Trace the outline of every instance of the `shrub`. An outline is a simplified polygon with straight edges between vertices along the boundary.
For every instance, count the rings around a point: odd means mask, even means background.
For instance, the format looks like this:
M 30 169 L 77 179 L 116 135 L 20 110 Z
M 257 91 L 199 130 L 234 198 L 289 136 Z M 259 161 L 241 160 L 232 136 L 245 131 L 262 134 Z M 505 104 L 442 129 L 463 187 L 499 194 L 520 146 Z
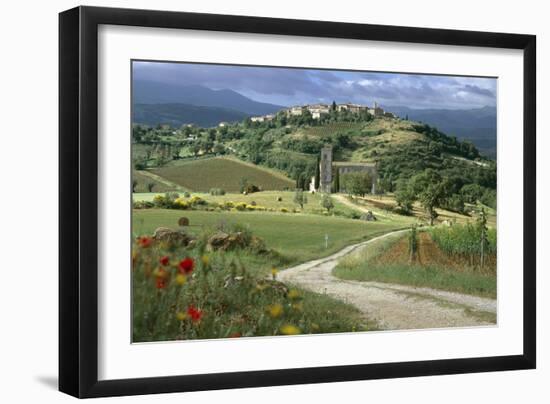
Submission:
M 146 168 L 146 162 L 144 161 L 138 161 L 134 162 L 134 168 L 137 170 L 145 170 Z
M 479 201 L 483 195 L 484 191 L 483 187 L 477 184 L 466 184 L 461 188 L 460 193 L 464 198 L 466 202 L 472 203 L 476 203 L 478 199 Z
M 247 206 L 248 205 L 244 202 L 240 202 L 234 205 L 235 209 L 239 210 L 237 211 L 242 211 L 246 210 Z
M 328 211 L 326 212 L 330 212 L 333 207 L 334 209 L 334 204 L 332 198 L 327 194 L 323 194 L 320 204 L 322 204 L 320 205 Z
M 395 209 L 397 213 L 405 214 L 409 214 L 412 212 L 413 204 L 415 200 L 415 196 L 414 192 L 411 187 L 406 184 L 402 184 L 395 193 L 396 201 L 398 205 L 398 209 Z
M 239 182 L 239 189 L 240 193 L 247 194 L 261 191 L 260 187 L 257 186 L 248 182 L 248 179 L 245 178 L 241 178 Z
M 189 198 L 190 197 L 190 193 L 186 191 L 183 193 L 183 195 L 185 198 Z
M 290 211 L 286 208 L 282 208 L 279 210 L 283 213 L 287 213 Z
M 307 198 L 307 194 L 301 189 L 296 189 L 294 196 L 294 202 L 299 205 L 302 210 L 305 203 L 306 205 L 308 201 Z
M 179 209 L 187 209 L 191 207 L 190 202 L 182 198 L 178 198 L 174 201 L 173 206 L 174 208 Z
M 218 188 L 211 188 L 209 192 L 211 196 L 221 196 L 226 194 L 226 192 L 224 189 Z
M 152 208 L 155 206 L 153 202 L 147 201 L 134 201 L 133 204 L 133 208 L 136 209 L 145 209 Z
M 244 189 L 243 193 L 249 194 L 252 193 L 259 192 L 260 190 L 261 189 L 257 186 L 253 184 L 247 184 Z
M 363 196 L 371 191 L 373 181 L 370 173 L 366 172 L 349 172 L 351 173 L 342 174 L 339 186 L 341 188 L 336 190 L 338 191 L 343 190 L 349 194 L 359 195 Z
M 443 207 L 448 210 L 460 213 L 464 213 L 464 200 L 462 196 L 458 194 L 454 194 L 445 200 L 442 207 Z
M 206 200 L 205 200 L 200 197 L 195 195 L 196 196 L 191 197 L 191 198 L 189 201 L 190 204 L 193 205 L 205 205 L 207 204 Z
M 158 194 L 160 195 L 155 195 L 153 199 L 154 206 L 160 208 L 171 208 L 172 206 L 172 202 L 167 195 L 162 195 Z

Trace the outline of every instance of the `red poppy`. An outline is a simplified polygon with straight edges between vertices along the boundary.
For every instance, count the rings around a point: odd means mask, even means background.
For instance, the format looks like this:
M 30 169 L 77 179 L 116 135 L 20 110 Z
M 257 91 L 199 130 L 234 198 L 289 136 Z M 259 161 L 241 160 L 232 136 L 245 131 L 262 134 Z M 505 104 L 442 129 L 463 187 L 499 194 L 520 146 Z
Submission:
M 166 280 L 164 278 L 158 277 L 156 279 L 156 288 L 159 289 L 164 289 L 166 286 Z
M 197 322 L 201 320 L 203 312 L 192 305 L 190 305 L 187 310 L 187 314 L 189 315 L 193 322 Z
M 160 258 L 160 261 L 161 265 L 165 266 L 169 265 L 169 263 L 170 261 L 168 256 L 164 256 Z
M 138 237 L 137 242 L 140 247 L 144 248 L 148 248 L 152 243 L 152 238 L 147 236 L 140 236 L 142 237 Z
M 191 258 L 187 257 L 180 261 L 179 266 L 179 270 L 180 272 L 185 274 L 189 274 L 193 271 L 194 267 L 194 260 Z

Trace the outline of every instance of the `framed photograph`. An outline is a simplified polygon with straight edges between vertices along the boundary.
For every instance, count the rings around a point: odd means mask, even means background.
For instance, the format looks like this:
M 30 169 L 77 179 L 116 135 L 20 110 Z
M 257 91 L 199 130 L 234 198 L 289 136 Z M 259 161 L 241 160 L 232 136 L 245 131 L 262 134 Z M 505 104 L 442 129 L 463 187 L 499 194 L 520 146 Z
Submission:
M 79 398 L 525 369 L 536 368 L 535 210 L 536 38 L 530 35 L 478 32 L 174 12 L 80 7 L 60 13 L 60 130 L 60 259 L 59 390 Z

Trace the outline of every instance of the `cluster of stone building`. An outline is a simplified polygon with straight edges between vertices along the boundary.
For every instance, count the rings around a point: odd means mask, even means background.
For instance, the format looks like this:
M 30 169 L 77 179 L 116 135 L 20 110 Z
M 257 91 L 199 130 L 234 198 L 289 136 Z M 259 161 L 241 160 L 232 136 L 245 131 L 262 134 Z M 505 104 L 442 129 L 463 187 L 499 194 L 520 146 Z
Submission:
M 308 110 L 311 114 L 313 119 L 318 119 L 322 116 L 330 113 L 333 105 L 325 104 L 310 104 L 312 105 L 295 106 L 282 110 L 287 116 L 301 116 Z M 335 109 L 340 112 L 343 111 L 348 111 L 352 113 L 357 113 L 366 112 L 371 115 L 377 117 L 383 116 L 395 118 L 393 113 L 385 111 L 375 102 L 372 108 L 366 105 L 349 103 L 337 104 Z M 275 118 L 275 114 L 269 114 L 267 115 L 251 117 L 251 122 L 264 122 L 273 120 Z

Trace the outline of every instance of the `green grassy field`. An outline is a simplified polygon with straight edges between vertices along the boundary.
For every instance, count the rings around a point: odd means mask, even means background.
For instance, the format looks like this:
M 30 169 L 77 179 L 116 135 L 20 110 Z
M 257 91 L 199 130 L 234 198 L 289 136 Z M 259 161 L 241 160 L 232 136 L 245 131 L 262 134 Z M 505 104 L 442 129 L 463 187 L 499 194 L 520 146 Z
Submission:
M 269 247 L 284 255 L 291 262 L 300 262 L 328 255 L 339 250 L 347 245 L 364 240 L 388 231 L 402 227 L 401 223 L 387 222 L 370 222 L 334 217 L 325 217 L 317 215 L 310 215 L 283 213 L 257 212 L 223 212 L 189 211 L 155 209 L 133 210 L 133 235 L 152 234 L 157 227 L 177 228 L 177 218 L 184 216 L 190 218 L 189 232 L 197 234 L 204 229 L 216 227 L 223 223 L 227 225 L 237 223 L 248 228 L 256 235 L 264 239 Z M 328 235 L 328 247 L 325 249 L 325 235 Z
M 144 209 L 133 211 L 133 236 L 151 234 L 158 227 L 178 228 L 177 219 L 183 216 L 189 218 L 190 226 L 186 228 L 189 233 L 198 235 L 211 234 L 219 227 L 230 228 L 232 224 L 237 224 L 263 239 L 271 252 L 258 254 L 248 248 L 228 251 L 204 251 L 203 247 L 172 249 L 158 245 L 148 248 L 134 247 L 133 296 L 133 338 L 134 342 L 187 339 L 222 338 L 248 336 L 363 331 L 377 329 L 376 322 L 366 318 L 355 307 L 325 295 L 294 288 L 292 293 L 281 292 L 278 282 L 268 283 L 265 278 L 275 268 L 279 270 L 291 265 L 331 254 L 352 243 L 367 239 L 396 228 L 399 224 L 388 222 L 368 222 L 337 217 L 294 213 L 248 212 L 218 212 L 195 210 Z M 184 257 L 190 257 L 198 264 L 192 276 L 187 276 L 179 283 L 177 264 Z M 161 256 L 166 256 L 170 262 L 161 270 L 153 270 L 151 262 L 158 263 Z M 200 320 L 193 319 L 189 313 L 197 314 L 195 308 L 199 310 Z M 208 260 L 206 265 L 202 254 L 206 254 Z
M 194 160 L 192 161 L 179 161 L 169 165 L 151 170 L 154 173 L 185 188 L 201 192 L 207 192 L 212 188 L 221 188 L 229 192 L 239 192 L 241 179 L 246 178 L 250 184 L 253 184 L 265 190 L 276 190 L 291 189 L 295 186 L 293 181 L 274 171 L 230 158 L 214 157 L 214 158 Z

